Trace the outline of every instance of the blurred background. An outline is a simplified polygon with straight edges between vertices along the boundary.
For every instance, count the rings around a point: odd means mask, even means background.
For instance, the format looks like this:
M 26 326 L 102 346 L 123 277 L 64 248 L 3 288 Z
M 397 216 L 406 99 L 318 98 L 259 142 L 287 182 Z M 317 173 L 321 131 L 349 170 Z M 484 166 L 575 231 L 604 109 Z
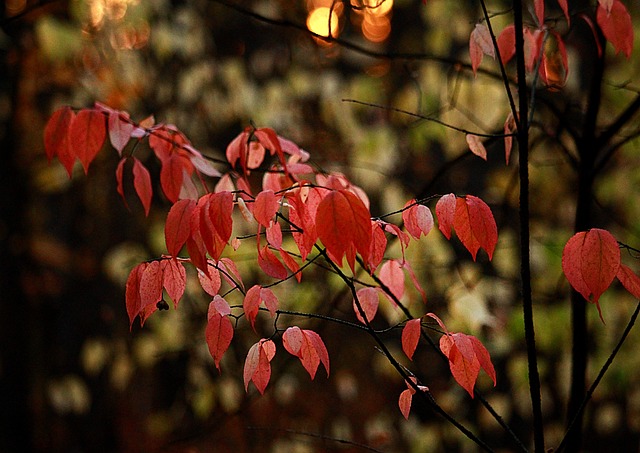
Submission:
M 468 34 L 482 16 L 478 2 L 441 0 L 262 1 L 154 0 L 95 0 L 51 1 L 7 0 L 0 5 L 0 452 L 307 452 L 338 451 L 431 452 L 476 451 L 476 446 L 427 407 L 415 402 L 409 421 L 403 419 L 396 402 L 405 385 L 367 335 L 346 327 L 302 318 L 279 319 L 316 329 L 325 340 L 331 357 L 331 377 L 320 371 L 313 383 L 298 362 L 279 349 L 265 396 L 243 391 L 242 368 L 248 347 L 273 331 L 273 320 L 259 318 L 257 335 L 242 321 L 218 374 L 203 337 L 209 299 L 192 278 L 179 308 L 155 313 L 143 327 L 129 325 L 124 303 L 124 283 L 133 265 L 164 253 L 163 225 L 169 206 L 157 186 L 159 167 L 145 146 L 136 152 L 151 170 L 156 189 L 151 212 L 146 218 L 129 180 L 124 181 L 129 210 L 116 193 L 117 153 L 106 145 L 85 176 L 78 165 L 71 180 L 59 162 L 46 162 L 42 130 L 52 112 L 61 105 L 85 108 L 97 101 L 129 112 L 136 121 L 154 114 L 156 121 L 176 124 L 202 153 L 221 159 L 228 143 L 250 123 L 272 128 L 310 152 L 315 165 L 342 172 L 368 192 L 374 217 L 398 210 L 411 198 L 450 193 L 478 195 L 492 206 L 501 236 L 492 263 L 482 251 L 475 263 L 455 238 L 449 243 L 436 230 L 406 251 L 429 300 L 425 308 L 416 292 L 408 288 L 404 301 L 417 316 L 434 311 L 451 329 L 479 336 L 490 351 L 499 376 L 496 389 L 482 373 L 477 387 L 526 445 L 530 442 L 530 408 L 518 286 L 517 235 L 517 151 L 505 166 L 503 139 L 487 140 L 488 163 L 470 153 L 463 133 L 397 110 L 403 110 L 477 132 L 502 133 L 509 109 L 496 62 L 487 56 L 476 78 L 469 69 Z M 580 125 L 596 49 L 587 22 L 554 20 L 552 25 L 566 38 L 571 69 L 567 83 L 560 91 L 538 86 L 531 155 L 533 288 L 547 439 L 551 447 L 563 437 L 570 347 L 568 284 L 561 274 L 561 249 L 572 234 L 575 208 L 575 144 L 569 132 Z M 635 330 L 593 398 L 586 417 L 589 452 L 616 444 L 620 451 L 637 451 L 640 444 L 640 338 Z M 619 134 L 627 139 L 611 158 L 596 186 L 594 223 L 640 249 L 638 118 L 633 114 Z M 392 351 L 427 384 L 440 405 L 499 451 L 514 451 L 516 445 L 481 405 L 454 383 L 444 362 L 424 344 L 410 363 L 400 351 L 400 329 L 392 329 L 384 336 Z M 341 283 L 320 268 L 310 267 L 300 285 L 286 283 L 275 288 L 283 308 L 355 320 L 351 298 Z M 638 302 L 616 286 L 601 297 L 605 326 L 589 305 L 590 380 L 604 362 Z M 627 61 L 609 48 L 600 119 L 605 124 L 636 97 L 640 88 L 638 51 Z M 234 254 L 247 285 L 268 281 L 253 263 L 250 245 Z M 490 2 L 496 31 L 502 30 L 511 18 L 508 2 Z M 385 328 L 403 318 L 383 302 L 375 326 Z M 573 12 L 593 13 L 593 2 L 569 2 Z M 640 7 L 629 0 L 627 5 L 637 26 Z M 555 4 L 547 5 L 550 18 L 563 16 Z M 637 256 L 625 254 L 624 261 L 637 270 Z

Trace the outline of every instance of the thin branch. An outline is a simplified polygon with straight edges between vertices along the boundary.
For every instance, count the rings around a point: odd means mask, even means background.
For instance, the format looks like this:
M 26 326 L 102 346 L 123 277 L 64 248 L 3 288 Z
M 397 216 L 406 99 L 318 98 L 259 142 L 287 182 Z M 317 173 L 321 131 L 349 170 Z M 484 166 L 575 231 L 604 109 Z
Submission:
M 560 452 L 565 448 L 568 437 L 571 432 L 578 424 L 581 420 L 582 413 L 590 400 L 597 387 L 612 363 L 616 356 L 629 334 L 635 323 L 640 312 L 640 302 L 639 302 L 616 346 L 611 353 L 592 384 L 587 391 L 585 396 L 578 410 L 574 416 L 561 442 L 555 450 L 555 452 Z
M 479 137 L 494 138 L 503 138 L 509 136 L 513 136 L 516 134 L 490 134 L 472 131 L 446 123 L 436 118 L 426 116 L 398 108 L 387 106 L 346 98 L 341 101 L 351 103 L 352 103 L 399 113 L 423 120 L 436 123 L 453 130 L 467 134 L 475 135 Z

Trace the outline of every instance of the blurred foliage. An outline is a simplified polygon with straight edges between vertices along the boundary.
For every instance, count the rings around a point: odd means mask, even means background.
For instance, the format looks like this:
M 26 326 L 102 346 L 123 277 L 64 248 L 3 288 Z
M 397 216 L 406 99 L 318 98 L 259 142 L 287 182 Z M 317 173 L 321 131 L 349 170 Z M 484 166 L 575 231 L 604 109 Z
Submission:
M 158 121 L 176 124 L 202 153 L 221 158 L 229 141 L 249 123 L 271 127 L 309 151 L 318 166 L 347 173 L 371 198 L 373 216 L 397 210 L 411 197 L 450 193 L 478 195 L 492 205 L 501 237 L 492 263 L 482 254 L 475 263 L 454 239 L 449 243 L 436 231 L 406 252 L 428 295 L 427 310 L 437 313 L 449 326 L 481 337 L 491 352 L 499 375 L 496 389 L 482 378 L 478 385 L 489 401 L 526 443 L 530 441 L 530 412 L 517 272 L 517 152 L 505 167 L 502 140 L 488 140 L 489 162 L 482 162 L 468 151 L 463 133 L 386 108 L 393 107 L 482 133 L 500 133 L 509 109 L 495 62 L 486 58 L 478 78 L 450 60 L 468 61 L 469 29 L 481 16 L 477 2 L 384 0 L 391 8 L 379 22 L 389 24 L 387 38 L 378 43 L 367 41 L 365 10 L 357 1 L 334 4 L 340 17 L 338 38 L 368 51 L 315 39 L 303 29 L 314 3 L 282 0 L 232 2 L 280 23 L 268 24 L 215 0 L 84 0 L 40 2 L 5 1 L 0 47 L 6 69 L 0 96 L 3 140 L 11 134 L 13 144 L 2 156 L 24 176 L 22 193 L 6 202 L 25 227 L 11 237 L 2 223 L 3 240 L 13 241 L 19 301 L 1 296 L 3 305 L 21 304 L 24 337 L 2 347 L 23 350 L 22 367 L 28 388 L 29 445 L 33 451 L 62 452 L 213 451 L 260 452 L 366 451 L 365 444 L 378 451 L 473 451 L 475 446 L 429 409 L 415 404 L 409 421 L 402 420 L 396 400 L 404 385 L 365 333 L 294 316 L 282 321 L 308 324 L 324 337 L 331 357 L 332 376 L 310 382 L 299 363 L 280 351 L 272 363 L 274 375 L 265 396 L 244 392 L 241 373 L 247 348 L 259 338 L 242 319 L 218 375 L 203 339 L 208 300 L 192 276 L 180 309 L 155 313 L 143 328 L 128 329 L 123 290 L 130 267 L 164 252 L 163 224 L 169 204 L 157 196 L 148 219 L 133 195 L 126 210 L 116 192 L 114 173 L 118 158 L 114 151 L 102 152 L 85 177 L 79 167 L 70 181 L 59 163 L 47 164 L 41 134 L 50 113 L 62 103 L 82 107 L 97 101 L 129 111 L 136 120 L 153 114 Z M 561 250 L 572 231 L 575 205 L 574 143 L 559 123 L 580 124 L 593 51 L 589 29 L 582 23 L 567 36 L 572 70 L 566 88 L 556 93 L 539 88 L 532 138 L 532 267 L 537 335 L 549 445 L 557 443 L 563 434 L 570 347 L 568 287 L 560 272 Z M 640 439 L 640 402 L 637 349 L 638 335 L 632 336 L 596 394 L 586 420 L 592 452 L 613 444 L 635 452 Z M 596 187 L 597 224 L 631 245 L 640 243 L 637 138 L 617 151 Z M 515 447 L 486 411 L 454 384 L 444 363 L 422 344 L 412 364 L 403 357 L 397 328 L 385 337 L 396 355 L 430 387 L 439 404 L 501 452 Z M 350 298 L 342 282 L 311 266 L 300 285 L 288 282 L 274 288 L 284 308 L 354 319 Z M 616 286 L 602 297 L 606 327 L 590 309 L 591 378 L 596 376 L 637 303 Z M 635 96 L 640 62 L 637 50 L 629 61 L 610 55 L 600 119 L 607 123 Z M 253 264 L 254 249 L 247 243 L 237 253 L 245 283 L 265 281 Z M 507 2 L 491 2 L 498 31 L 510 21 Z M 397 310 L 383 304 L 378 328 L 402 319 Z M 417 315 L 425 312 L 418 294 L 408 290 L 405 301 Z M 258 318 L 258 335 L 270 335 L 274 322 Z M 636 24 L 640 21 L 640 6 L 626 1 Z M 637 135 L 636 116 L 620 134 Z M 137 151 L 158 175 L 146 148 Z M 637 270 L 637 256 L 625 256 L 625 261 Z M 0 374 L 12 373 L 7 363 L 0 363 Z M 562 106 L 559 117 L 549 106 Z M 125 193 L 134 194 L 129 181 Z

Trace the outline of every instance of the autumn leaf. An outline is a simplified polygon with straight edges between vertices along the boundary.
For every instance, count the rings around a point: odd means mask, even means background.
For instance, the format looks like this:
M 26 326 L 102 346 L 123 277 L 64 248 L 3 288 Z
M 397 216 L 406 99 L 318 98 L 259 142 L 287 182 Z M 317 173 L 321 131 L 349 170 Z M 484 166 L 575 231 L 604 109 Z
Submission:
M 168 252 L 171 256 L 177 256 L 191 234 L 191 216 L 196 206 L 196 201 L 189 199 L 183 199 L 175 203 L 169 211 L 165 224 L 165 241 Z
M 400 260 L 387 260 L 381 267 L 379 275 L 380 280 L 389 290 L 394 297 L 398 300 L 402 298 L 404 294 L 405 279 L 402 264 Z M 396 302 L 391 298 L 389 299 L 395 304 Z
M 369 270 L 372 274 L 383 260 L 387 245 L 388 242 L 385 233 L 382 221 L 378 220 L 372 222 L 372 232 L 370 249 L 367 264 Z
M 207 264 L 207 272 L 206 272 L 198 268 L 198 278 L 201 286 L 205 292 L 211 296 L 215 296 L 220 289 L 221 285 L 221 280 L 219 271 L 213 265 Z
M 278 301 L 274 293 L 268 288 L 264 288 L 259 285 L 255 285 L 249 289 L 244 297 L 243 306 L 244 311 L 254 331 L 255 331 L 255 320 L 259 311 L 259 305 L 263 302 L 273 318 L 275 316 L 278 305 Z
M 174 304 L 174 308 L 177 308 L 179 302 L 186 288 L 186 272 L 183 264 L 175 259 L 169 259 L 167 260 L 163 260 L 161 264 L 163 279 L 163 286 Z
M 142 204 L 145 211 L 145 216 L 148 216 L 152 199 L 152 187 L 150 173 L 137 158 L 133 158 L 134 160 L 133 170 L 134 184 L 134 188 Z
M 247 355 L 245 362 L 243 375 L 244 379 L 245 390 L 248 391 L 248 384 L 253 381 L 258 391 L 263 394 L 270 379 L 271 373 L 270 361 L 275 354 L 275 345 L 272 340 L 262 339 L 251 347 Z
M 440 340 L 440 349 L 449 358 L 449 364 L 452 375 L 458 384 L 466 390 L 473 399 L 474 395 L 473 391 L 480 369 L 480 362 L 476 359 L 471 342 L 464 336 L 457 337 L 457 341 L 453 340 L 453 335 L 443 335 Z
M 534 8 L 538 25 L 538 28 L 542 29 L 544 27 L 545 17 L 545 7 L 544 0 L 534 0 Z
M 57 157 L 67 171 L 71 179 L 73 166 L 76 158 L 71 148 L 69 137 L 70 126 L 76 117 L 75 112 L 68 106 L 63 106 L 55 111 L 47 122 L 44 132 L 44 138 L 45 152 L 50 163 L 53 157 Z
M 144 270 L 140 278 L 139 288 L 140 294 L 140 311 L 144 310 L 148 306 L 155 306 L 157 302 L 162 301 L 163 281 L 163 269 L 160 261 L 155 260 L 149 263 Z
M 413 396 L 416 392 L 415 387 L 408 382 L 410 381 L 405 381 L 407 388 L 400 393 L 398 404 L 401 412 L 405 419 L 408 419 L 411 407 L 412 399 Z M 418 389 L 423 392 L 428 392 L 429 388 L 423 385 L 419 385 L 417 379 L 411 375 L 410 379 L 412 383 L 417 385 Z
M 477 251 L 481 248 L 485 249 L 491 261 L 498 237 L 497 234 L 497 227 L 490 208 L 480 198 L 470 195 L 456 199 L 456 206 L 454 216 L 454 229 L 459 239 L 471 254 L 475 262 Z
M 358 290 L 356 294 L 357 299 L 366 317 L 367 321 L 371 322 L 374 318 L 377 312 L 379 304 L 378 289 L 371 287 L 366 287 Z M 360 322 L 366 325 L 367 324 L 356 304 L 356 300 L 354 297 L 353 304 L 353 308 L 357 318 Z
M 452 230 L 454 226 L 454 221 L 456 205 L 456 196 L 453 194 L 448 194 L 441 197 L 436 204 L 436 214 L 439 225 L 438 224 L 439 229 L 446 238 L 450 240 Z
M 617 277 L 627 291 L 633 295 L 636 299 L 640 299 L 640 277 L 636 274 L 627 266 L 621 263 L 617 273 Z
M 280 206 L 278 198 L 272 190 L 264 190 L 257 195 L 254 202 L 252 213 L 256 220 L 264 227 L 269 227 L 274 217 Z
M 234 331 L 232 323 L 228 316 L 226 310 L 220 312 L 217 307 L 219 307 L 219 301 L 215 298 L 210 303 L 208 313 L 208 319 L 205 331 L 205 337 L 208 347 L 210 353 L 218 370 L 220 371 L 220 362 L 224 354 L 228 349 L 231 343 L 233 337 Z M 220 296 L 215 296 L 223 300 Z M 228 303 L 226 307 L 228 308 Z
M 285 267 L 278 259 L 272 251 L 266 245 L 263 247 L 258 249 L 258 264 L 261 269 L 268 275 L 274 278 L 279 279 L 285 279 L 287 276 L 287 271 Z
M 472 67 L 475 77 L 478 68 L 485 54 L 495 58 L 495 51 L 490 33 L 488 27 L 482 23 L 477 23 L 470 36 L 469 47 L 469 51 L 471 59 Z
M 620 251 L 617 241 L 608 231 L 600 229 L 592 229 L 588 231 L 576 233 L 566 244 L 563 250 L 562 261 L 562 269 L 572 287 L 583 296 L 586 300 L 595 304 L 602 320 L 602 315 L 598 301 L 600 296 L 609 286 L 618 272 L 620 265 Z
M 628 59 L 633 51 L 634 33 L 632 21 L 629 12 L 620 0 L 614 0 L 610 3 L 610 10 L 600 2 L 598 6 L 596 20 L 602 31 L 605 37 L 613 46 L 617 53 L 622 51 Z
M 416 199 L 412 199 L 405 204 L 402 214 L 402 218 L 406 228 L 410 235 L 415 239 L 419 239 L 421 235 L 427 236 L 433 227 L 434 224 L 433 217 L 429 208 L 424 205 L 416 203 Z
M 417 346 L 420 338 L 421 332 L 421 319 L 411 319 L 406 323 L 402 331 L 402 347 L 403 351 L 411 361 Z
M 344 189 L 330 191 L 318 205 L 315 221 L 316 229 L 318 236 L 326 248 L 330 258 L 339 265 L 342 265 L 343 258 L 346 254 L 350 267 L 354 269 L 354 262 L 350 259 L 352 254 L 347 254 L 349 247 L 353 247 L 366 260 L 369 252 L 371 240 L 371 221 L 369 211 L 358 196 Z
M 504 124 L 504 130 L 505 138 L 504 136 L 505 159 L 506 165 L 509 165 L 509 162 L 513 144 L 513 135 L 517 130 L 517 125 L 514 116 L 512 112 L 510 112 L 507 117 Z
M 141 310 L 141 306 L 142 302 L 140 292 L 140 285 L 141 277 L 149 263 L 143 262 L 133 268 L 128 277 L 125 287 L 125 295 L 126 307 L 130 322 L 130 330 L 132 327 L 134 319 L 138 316 Z
M 476 135 L 470 134 L 466 134 L 466 140 L 469 147 L 472 153 L 486 161 L 487 159 L 487 152 L 480 138 Z
M 105 119 L 103 114 L 97 110 L 93 109 L 82 109 L 77 114 L 69 126 L 69 141 L 72 152 L 80 161 L 87 175 L 89 165 L 95 158 L 102 147 L 106 137 L 106 132 Z
M 505 27 L 497 38 L 498 48 L 501 60 L 503 65 L 505 65 L 512 59 L 515 54 L 515 28 L 513 24 Z
M 301 329 L 296 326 L 292 326 L 285 331 L 282 337 L 284 348 L 291 354 L 299 358 L 303 366 L 313 380 L 315 377 L 318 366 L 322 363 L 329 377 L 329 356 L 323 341 L 317 333 L 311 330 Z
M 129 115 L 124 112 L 112 111 L 109 112 L 108 123 L 108 128 L 110 141 L 113 147 L 117 150 L 119 155 L 122 156 L 122 151 L 130 139 L 135 126 L 129 121 Z

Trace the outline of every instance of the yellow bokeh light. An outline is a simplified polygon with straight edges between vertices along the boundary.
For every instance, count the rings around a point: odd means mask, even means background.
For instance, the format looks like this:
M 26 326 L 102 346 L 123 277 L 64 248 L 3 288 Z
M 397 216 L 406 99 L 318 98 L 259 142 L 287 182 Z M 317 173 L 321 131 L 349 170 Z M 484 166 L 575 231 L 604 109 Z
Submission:
M 310 12 L 307 19 L 307 27 L 311 32 L 324 37 L 336 37 L 339 29 L 339 17 L 336 11 L 326 7 L 318 7 Z

